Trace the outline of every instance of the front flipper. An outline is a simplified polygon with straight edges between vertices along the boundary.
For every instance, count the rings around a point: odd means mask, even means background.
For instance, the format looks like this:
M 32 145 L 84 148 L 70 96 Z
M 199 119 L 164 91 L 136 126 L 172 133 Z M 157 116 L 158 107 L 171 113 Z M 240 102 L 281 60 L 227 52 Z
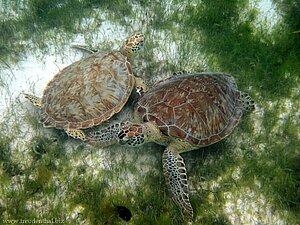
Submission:
M 31 102 L 32 102 L 33 105 L 40 108 L 41 106 L 41 100 L 42 102 L 41 98 L 39 98 L 33 95 L 27 94 L 23 94 L 25 95 L 25 99 L 26 98 Z
M 99 51 L 98 50 L 98 49 L 93 48 L 89 46 L 81 45 L 73 45 L 70 47 L 74 48 L 89 52 L 89 53 L 93 54 Z
M 165 179 L 168 186 L 172 194 L 173 199 L 180 208 L 182 213 L 189 219 L 193 219 L 193 209 L 191 205 L 189 200 L 188 187 L 186 171 L 185 165 L 183 159 L 176 150 L 174 147 L 174 149 L 170 146 L 163 152 L 163 167 Z

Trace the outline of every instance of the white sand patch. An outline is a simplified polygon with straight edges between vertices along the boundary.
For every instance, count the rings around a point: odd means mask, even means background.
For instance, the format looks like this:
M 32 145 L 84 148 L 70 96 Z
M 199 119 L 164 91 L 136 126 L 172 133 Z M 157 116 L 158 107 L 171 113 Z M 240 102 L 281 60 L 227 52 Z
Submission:
M 267 200 L 265 196 L 256 191 L 254 191 L 247 187 L 241 187 L 235 192 L 230 192 L 224 193 L 224 197 L 226 201 L 224 206 L 224 210 L 228 218 L 232 224 L 247 225 L 267 224 L 278 225 L 284 225 L 286 224 L 281 218 L 278 212 L 274 210 L 271 204 Z

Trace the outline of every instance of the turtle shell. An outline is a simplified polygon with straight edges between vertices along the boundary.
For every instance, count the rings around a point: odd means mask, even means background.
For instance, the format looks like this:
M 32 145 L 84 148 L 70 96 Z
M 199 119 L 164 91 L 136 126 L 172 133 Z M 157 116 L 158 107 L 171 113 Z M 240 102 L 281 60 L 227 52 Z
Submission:
M 47 127 L 82 129 L 98 125 L 120 111 L 127 101 L 134 86 L 134 77 L 131 70 L 131 65 L 125 56 L 118 51 L 112 51 L 104 53 L 99 52 L 91 55 L 70 65 L 57 74 L 48 84 L 45 90 L 42 98 L 41 117 L 41 122 Z
M 229 135 L 239 122 L 242 115 L 242 107 L 240 97 L 240 93 L 233 78 L 229 75 L 222 73 L 196 73 L 178 77 L 174 77 L 159 83 L 142 96 L 137 103 L 136 112 L 144 122 L 153 121 L 158 125 L 162 133 L 169 136 L 179 138 L 185 140 L 194 145 L 199 146 L 206 146 L 214 143 Z

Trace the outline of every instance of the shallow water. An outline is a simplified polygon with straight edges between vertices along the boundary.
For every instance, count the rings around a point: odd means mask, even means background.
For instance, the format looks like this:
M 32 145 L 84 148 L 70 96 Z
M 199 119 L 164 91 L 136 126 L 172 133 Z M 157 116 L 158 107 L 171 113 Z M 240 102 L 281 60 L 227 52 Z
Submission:
M 184 69 L 194 71 L 220 71 L 232 74 L 236 79 L 240 89 L 249 93 L 257 103 L 256 111 L 246 115 L 230 137 L 212 146 L 182 154 L 186 164 L 189 180 L 191 202 L 195 212 L 194 224 L 297 224 L 300 220 L 300 157 L 299 153 L 300 139 L 300 87 L 299 83 L 300 65 L 300 4 L 296 1 L 226 1 L 171 1 L 125 1 L 60 0 L 48 1 L 44 0 L 10 1 L 0 0 L 1 35 L 0 40 L 0 128 L 0 224 L 23 223 L 34 224 L 38 220 L 53 221 L 57 224 L 122 224 L 126 223 L 115 213 L 114 205 L 120 205 L 130 209 L 132 217 L 128 224 L 183 224 L 182 216 L 170 197 L 163 179 L 161 157 L 164 147 L 153 143 L 137 148 L 114 146 L 106 148 L 93 147 L 69 138 L 60 130 L 43 128 L 38 121 L 38 112 L 23 98 L 23 93 L 32 93 L 40 97 L 46 85 L 57 72 L 87 54 L 71 47 L 72 44 L 83 44 L 97 47 L 102 50 L 119 48 L 127 37 L 136 32 L 144 32 L 147 38 L 145 47 L 135 59 L 134 72 L 145 79 L 149 85 L 168 77 L 175 71 Z M 129 104 L 112 122 L 125 120 L 131 117 Z

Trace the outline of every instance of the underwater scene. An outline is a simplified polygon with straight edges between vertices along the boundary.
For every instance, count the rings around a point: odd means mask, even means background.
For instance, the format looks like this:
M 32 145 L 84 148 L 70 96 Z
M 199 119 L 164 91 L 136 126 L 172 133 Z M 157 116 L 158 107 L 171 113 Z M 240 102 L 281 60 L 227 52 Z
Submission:
M 189 0 L 125 0 L 0 0 L 0 224 L 32 224 L 111 225 L 125 224 L 140 225 L 186 225 L 300 225 L 300 2 L 296 0 Z

